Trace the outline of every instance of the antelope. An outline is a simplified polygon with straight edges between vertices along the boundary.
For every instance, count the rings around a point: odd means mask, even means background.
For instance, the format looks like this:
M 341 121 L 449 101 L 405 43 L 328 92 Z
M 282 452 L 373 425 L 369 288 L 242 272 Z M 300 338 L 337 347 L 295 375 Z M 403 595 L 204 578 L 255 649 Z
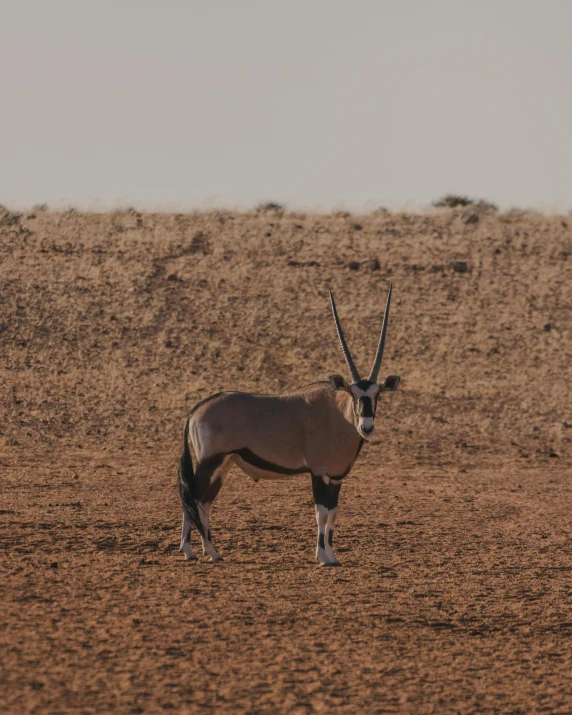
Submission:
M 240 392 L 219 392 L 198 403 L 187 418 L 184 429 L 184 446 L 178 473 L 178 487 L 183 509 L 183 519 L 180 549 L 188 560 L 197 560 L 191 548 L 191 528 L 195 527 L 201 537 L 203 554 L 214 562 L 222 560 L 212 542 L 209 517 L 212 505 L 231 466 L 236 465 L 256 482 L 262 479 L 283 479 L 306 473 L 311 475 L 318 532 L 316 558 L 321 566 L 339 566 L 333 546 L 334 527 L 341 484 L 354 465 L 364 442 L 374 434 L 374 421 L 380 393 L 398 389 L 400 376 L 389 376 L 381 383 L 377 382 L 385 345 L 392 289 L 390 283 L 376 356 L 368 378 L 360 377 L 346 342 L 331 290 L 329 292 L 331 307 L 341 348 L 352 380 L 350 384 L 339 374 L 331 375 L 328 381 L 316 382 L 284 395 L 270 395 Z M 189 435 L 195 452 L 196 471 L 193 467 L 189 443 Z

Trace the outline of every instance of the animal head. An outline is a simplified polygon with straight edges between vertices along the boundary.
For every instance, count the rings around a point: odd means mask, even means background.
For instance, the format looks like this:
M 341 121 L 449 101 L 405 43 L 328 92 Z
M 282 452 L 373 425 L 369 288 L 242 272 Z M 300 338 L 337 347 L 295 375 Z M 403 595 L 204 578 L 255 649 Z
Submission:
M 330 380 L 333 389 L 347 391 L 352 397 L 356 428 L 360 435 L 366 439 L 372 436 L 375 430 L 374 421 L 379 396 L 382 391 L 394 391 L 398 388 L 400 381 L 400 376 L 389 376 L 382 383 L 378 383 L 378 377 L 384 350 L 392 290 L 392 286 L 390 283 L 384 315 L 381 333 L 374 362 L 367 380 L 361 378 L 353 360 L 345 339 L 336 308 L 332 293 L 330 289 L 330 301 L 338 335 L 346 363 L 352 379 L 351 385 L 340 375 L 331 375 Z

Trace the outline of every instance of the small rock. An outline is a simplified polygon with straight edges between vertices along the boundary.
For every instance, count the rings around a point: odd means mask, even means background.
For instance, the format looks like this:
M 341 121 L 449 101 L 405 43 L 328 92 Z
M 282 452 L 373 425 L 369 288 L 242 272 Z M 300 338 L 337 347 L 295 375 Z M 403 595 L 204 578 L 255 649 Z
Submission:
M 169 281 L 175 282 L 179 280 L 178 276 L 175 274 L 170 274 L 167 278 L 168 282 Z
M 348 264 L 350 270 L 359 270 L 360 266 L 360 263 L 356 261 L 352 261 Z
M 50 568 L 55 569 L 59 568 L 58 567 L 58 562 L 53 562 L 51 563 L 50 564 Z
M 75 480 L 79 479 L 79 475 L 76 473 L 74 473 L 72 477 Z
M 452 269 L 456 272 L 462 274 L 466 273 L 469 271 L 469 267 L 467 262 L 463 261 L 456 261 L 452 263 Z
M 381 265 L 379 260 L 380 259 L 376 258 L 371 261 L 370 266 L 372 271 L 376 271 L 381 269 Z
M 549 332 L 553 329 L 554 325 L 550 323 L 548 323 L 544 325 L 544 330 L 545 332 Z

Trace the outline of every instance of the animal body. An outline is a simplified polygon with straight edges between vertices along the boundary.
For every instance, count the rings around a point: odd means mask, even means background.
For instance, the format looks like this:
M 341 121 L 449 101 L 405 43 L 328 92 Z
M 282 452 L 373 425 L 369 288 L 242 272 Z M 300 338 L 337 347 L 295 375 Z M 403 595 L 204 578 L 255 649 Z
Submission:
M 221 560 L 212 542 L 210 527 L 211 507 L 230 468 L 234 464 L 256 481 L 263 479 L 288 479 L 294 475 L 307 474 L 311 476 L 318 531 L 316 558 L 323 567 L 340 565 L 332 545 L 340 488 L 356 460 L 364 442 L 375 432 L 374 421 L 379 397 L 382 392 L 396 390 L 400 381 L 399 376 L 389 376 L 381 383 L 377 382 L 385 344 L 392 289 L 390 284 L 381 333 L 373 366 L 367 379 L 360 377 L 346 342 L 331 291 L 330 300 L 339 339 L 352 380 L 349 384 L 341 375 L 335 374 L 326 381 L 313 383 L 288 394 L 276 396 L 239 392 L 221 392 L 208 397 L 193 408 L 185 424 L 183 453 L 179 465 L 178 486 L 183 508 L 181 550 L 187 559 L 196 560 L 191 547 L 192 526 L 200 533 L 203 553 L 213 561 Z M 190 441 L 195 449 L 196 469 L 192 468 Z

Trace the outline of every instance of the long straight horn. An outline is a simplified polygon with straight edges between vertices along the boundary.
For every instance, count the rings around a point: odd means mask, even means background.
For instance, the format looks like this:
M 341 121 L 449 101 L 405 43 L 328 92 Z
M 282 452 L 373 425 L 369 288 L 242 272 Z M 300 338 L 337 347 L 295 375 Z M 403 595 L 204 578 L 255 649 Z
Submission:
M 384 315 L 382 329 L 380 338 L 374 363 L 371 370 L 368 380 L 376 383 L 382 360 L 386 337 L 392 290 L 392 284 L 390 283 Z
M 354 363 L 350 352 L 346 342 L 338 316 L 331 288 L 329 292 L 332 310 L 340 343 L 343 351 L 345 360 L 350 372 L 353 382 L 356 383 L 360 381 L 360 376 Z

